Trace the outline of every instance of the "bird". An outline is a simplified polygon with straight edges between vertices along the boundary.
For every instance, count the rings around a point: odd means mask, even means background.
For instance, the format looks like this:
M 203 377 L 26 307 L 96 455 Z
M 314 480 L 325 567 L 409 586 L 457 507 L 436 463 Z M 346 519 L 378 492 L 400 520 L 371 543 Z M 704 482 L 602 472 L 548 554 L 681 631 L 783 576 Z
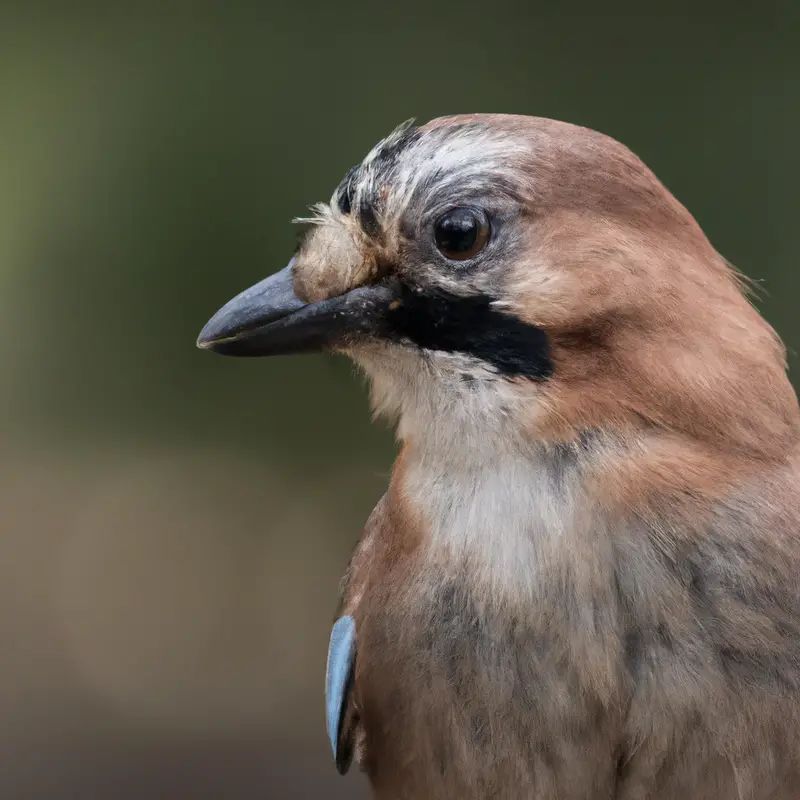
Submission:
M 755 307 L 751 283 L 719 254 L 692 215 L 631 149 L 605 134 L 564 122 L 520 115 L 466 113 L 397 127 L 346 174 L 328 202 L 315 206 L 289 265 L 226 303 L 202 329 L 197 346 L 228 356 L 255 357 L 326 351 L 348 355 L 367 377 L 373 409 L 397 428 L 398 452 L 385 493 L 368 519 L 345 571 L 328 654 L 325 714 L 337 769 L 344 774 L 355 758 L 377 800 L 798 800 L 800 791 L 800 415 L 781 340 Z

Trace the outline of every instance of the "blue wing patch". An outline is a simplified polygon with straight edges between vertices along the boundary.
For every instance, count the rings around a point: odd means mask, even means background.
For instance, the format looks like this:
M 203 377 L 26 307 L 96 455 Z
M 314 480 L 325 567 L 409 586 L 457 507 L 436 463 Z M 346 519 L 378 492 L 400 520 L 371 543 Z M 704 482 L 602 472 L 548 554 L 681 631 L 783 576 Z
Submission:
M 349 766 L 352 750 L 349 705 L 354 669 L 356 645 L 356 633 L 354 619 L 350 616 L 344 616 L 337 620 L 332 629 L 328 654 L 326 678 L 326 717 L 327 729 L 335 761 L 340 773 L 344 774 Z

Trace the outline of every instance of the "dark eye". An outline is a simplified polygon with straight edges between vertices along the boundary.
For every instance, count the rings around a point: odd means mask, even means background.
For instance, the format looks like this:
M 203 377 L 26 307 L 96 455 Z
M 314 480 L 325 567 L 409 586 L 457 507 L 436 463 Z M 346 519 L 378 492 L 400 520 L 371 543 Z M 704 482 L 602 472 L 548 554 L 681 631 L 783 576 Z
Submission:
M 355 178 L 359 167 L 355 166 L 350 169 L 345 177 L 342 181 L 337 191 L 337 204 L 342 214 L 349 215 L 351 210 L 355 188 Z
M 485 246 L 489 240 L 490 229 L 488 221 L 482 212 L 468 208 L 455 208 L 445 213 L 436 223 L 434 229 L 434 238 L 437 249 L 448 259 L 457 261 L 470 259 L 479 253 Z

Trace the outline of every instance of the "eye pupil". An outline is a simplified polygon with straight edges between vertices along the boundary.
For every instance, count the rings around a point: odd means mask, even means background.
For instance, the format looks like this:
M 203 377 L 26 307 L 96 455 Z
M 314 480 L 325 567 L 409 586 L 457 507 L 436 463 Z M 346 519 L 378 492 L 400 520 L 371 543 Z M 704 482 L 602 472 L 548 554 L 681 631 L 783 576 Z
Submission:
M 478 224 L 474 217 L 468 212 L 460 212 L 456 211 L 443 218 L 439 223 L 436 230 L 436 237 L 437 243 L 442 250 L 456 253 L 470 251 L 477 240 L 478 232 Z
M 488 240 L 489 230 L 488 224 L 484 217 L 474 210 L 465 208 L 458 208 L 448 212 L 437 221 L 434 230 L 434 238 L 437 249 L 447 258 L 451 260 L 465 260 L 473 257 L 482 250 Z

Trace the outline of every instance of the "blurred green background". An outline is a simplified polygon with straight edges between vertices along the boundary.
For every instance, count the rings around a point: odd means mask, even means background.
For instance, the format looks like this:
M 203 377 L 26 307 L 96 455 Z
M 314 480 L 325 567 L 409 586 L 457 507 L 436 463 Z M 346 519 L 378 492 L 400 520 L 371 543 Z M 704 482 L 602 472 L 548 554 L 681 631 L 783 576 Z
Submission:
M 370 424 L 366 392 L 346 361 L 323 357 L 241 362 L 196 351 L 195 335 L 219 304 L 288 261 L 299 230 L 288 223 L 314 201 L 327 199 L 344 172 L 400 121 L 458 112 L 501 111 L 556 117 L 603 130 L 630 145 L 693 212 L 720 252 L 765 286 L 760 306 L 792 348 L 800 339 L 798 315 L 800 3 L 718 3 L 654 12 L 653 4 L 420 2 L 188 3 L 5 3 L 0 7 L 0 453 L 0 795 L 4 798 L 327 798 L 367 796 L 360 776 L 337 777 L 325 738 L 322 697 L 327 640 L 339 579 L 362 524 L 384 487 L 394 451 L 390 431 Z

